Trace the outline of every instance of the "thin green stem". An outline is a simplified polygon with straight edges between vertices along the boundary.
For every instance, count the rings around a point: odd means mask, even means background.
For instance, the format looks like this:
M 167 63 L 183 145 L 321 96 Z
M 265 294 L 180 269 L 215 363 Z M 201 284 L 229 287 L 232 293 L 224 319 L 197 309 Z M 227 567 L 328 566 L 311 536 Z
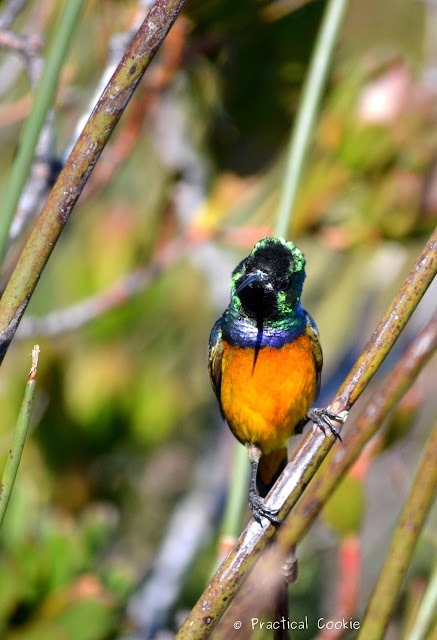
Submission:
M 37 344 L 32 351 L 32 364 L 22 403 L 17 421 L 10 450 L 7 459 L 0 487 L 0 527 L 1 527 L 10 498 L 17 473 L 29 426 L 36 383 L 36 377 L 40 350 Z
M 366 639 L 379 640 L 384 637 L 401 585 L 410 561 L 421 530 L 437 493 L 437 422 L 425 449 L 425 453 L 401 516 L 400 521 L 393 537 L 388 554 L 369 604 L 362 621 L 358 639 Z
M 434 566 L 427 586 L 416 614 L 415 619 L 409 633 L 409 640 L 423 640 L 426 636 L 427 631 L 433 619 L 435 612 L 437 609 L 437 561 Z
M 219 537 L 218 541 L 217 552 L 211 572 L 211 576 L 215 573 L 218 567 L 226 556 L 235 543 L 241 531 L 242 521 L 243 514 L 247 505 L 249 461 L 246 448 L 236 441 L 233 444 L 233 458 L 227 498 Z
M 3 260 L 6 249 L 10 227 L 23 189 L 27 180 L 40 134 L 48 112 L 52 106 L 59 79 L 60 73 L 71 44 L 75 29 L 78 23 L 84 0 L 67 0 L 64 5 L 64 9 L 54 30 L 54 35 L 48 50 L 40 81 L 36 90 L 31 113 L 24 124 L 18 149 L 5 189 L 0 208 L 0 264 Z
M 286 237 L 290 218 L 292 214 L 304 164 L 308 149 L 323 89 L 325 85 L 329 66 L 339 30 L 348 4 L 348 0 L 330 0 L 327 6 L 304 87 L 289 145 L 286 163 L 286 171 L 280 200 L 277 223 L 275 229 L 276 235 Z
M 234 450 L 234 457 L 232 469 L 232 475 L 229 487 L 229 493 L 222 525 L 221 538 L 231 538 L 236 539 L 241 531 L 241 519 L 247 500 L 248 482 L 247 484 L 249 465 L 247 450 L 240 443 L 236 443 Z

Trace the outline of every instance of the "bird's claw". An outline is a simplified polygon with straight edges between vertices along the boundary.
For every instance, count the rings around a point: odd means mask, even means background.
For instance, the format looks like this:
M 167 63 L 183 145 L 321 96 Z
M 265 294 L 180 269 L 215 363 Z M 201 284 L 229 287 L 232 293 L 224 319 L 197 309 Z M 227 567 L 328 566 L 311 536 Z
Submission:
M 332 435 L 341 442 L 342 440 L 338 428 L 334 425 L 332 421 L 338 422 L 344 424 L 348 416 L 348 411 L 343 411 L 337 414 L 328 409 L 320 408 L 313 408 L 308 411 L 307 416 L 310 419 L 319 427 L 325 436 L 327 435 L 326 428 L 328 428 Z
M 256 521 L 262 526 L 261 518 L 263 517 L 267 518 L 270 522 L 279 524 L 283 524 L 285 522 L 276 517 L 277 512 L 278 513 L 279 509 L 272 509 L 267 507 L 264 503 L 263 499 L 256 493 L 250 492 L 249 495 L 249 505 L 253 515 Z

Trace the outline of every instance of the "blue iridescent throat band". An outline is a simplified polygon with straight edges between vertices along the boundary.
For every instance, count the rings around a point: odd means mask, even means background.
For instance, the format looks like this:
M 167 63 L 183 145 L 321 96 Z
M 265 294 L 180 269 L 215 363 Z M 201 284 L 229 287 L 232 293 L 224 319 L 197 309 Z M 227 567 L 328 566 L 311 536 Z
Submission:
M 233 319 L 232 322 L 222 322 L 222 338 L 232 346 L 237 346 L 245 348 L 259 348 L 268 347 L 279 348 L 292 341 L 305 332 L 305 323 L 299 322 L 286 329 L 264 326 L 260 332 L 256 326 L 245 321 L 241 321 Z

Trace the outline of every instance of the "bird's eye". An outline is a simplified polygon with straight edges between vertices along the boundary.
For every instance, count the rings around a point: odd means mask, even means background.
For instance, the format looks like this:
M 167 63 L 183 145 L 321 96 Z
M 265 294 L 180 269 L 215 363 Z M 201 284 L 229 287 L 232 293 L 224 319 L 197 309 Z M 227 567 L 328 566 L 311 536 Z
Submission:
M 286 292 L 290 289 L 291 283 L 290 279 L 288 278 L 284 279 L 282 279 L 279 284 L 279 290 L 285 292 Z

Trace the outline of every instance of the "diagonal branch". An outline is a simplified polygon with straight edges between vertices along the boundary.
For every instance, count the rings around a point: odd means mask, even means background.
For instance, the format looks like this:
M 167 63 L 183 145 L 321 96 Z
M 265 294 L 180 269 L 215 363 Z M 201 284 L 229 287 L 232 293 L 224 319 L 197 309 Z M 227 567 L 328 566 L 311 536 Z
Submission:
M 352 370 L 341 387 L 330 407 L 336 412 L 348 411 L 364 390 L 393 346 L 437 272 L 437 228 L 427 243 L 381 322 Z M 245 577 L 259 555 L 277 531 L 272 524 L 263 529 L 252 519 L 232 550 L 213 578 L 186 620 L 177 637 L 181 640 L 190 637 L 207 638 L 227 608 Z M 333 445 L 334 440 L 333 436 L 326 438 L 319 433 L 309 433 L 271 492 L 267 503 L 270 508 L 282 504 L 278 515 L 282 520 L 287 515 L 303 492 L 308 483 Z
M 401 584 L 406 572 L 419 536 L 429 511 L 433 504 L 437 491 L 437 423 L 436 423 L 426 446 L 423 458 L 391 543 L 390 548 L 373 594 L 362 621 L 358 639 L 372 638 L 372 640 L 379 640 L 383 638 L 393 610 Z
M 363 448 L 381 426 L 392 410 L 412 385 L 420 372 L 437 350 L 437 312 L 425 327 L 409 346 L 376 392 L 355 423 L 353 429 L 349 429 L 340 455 L 330 456 L 329 460 L 319 472 L 285 524 L 279 532 L 274 545 L 282 548 L 281 556 L 300 541 L 328 499 L 336 489 L 341 480 L 357 460 Z
M 140 80 L 173 23 L 187 0 L 157 0 L 130 45 L 99 100 L 73 149 L 25 246 L 0 302 L 0 362 L 4 357 L 39 278 L 64 227 L 84 187 L 91 172 Z

